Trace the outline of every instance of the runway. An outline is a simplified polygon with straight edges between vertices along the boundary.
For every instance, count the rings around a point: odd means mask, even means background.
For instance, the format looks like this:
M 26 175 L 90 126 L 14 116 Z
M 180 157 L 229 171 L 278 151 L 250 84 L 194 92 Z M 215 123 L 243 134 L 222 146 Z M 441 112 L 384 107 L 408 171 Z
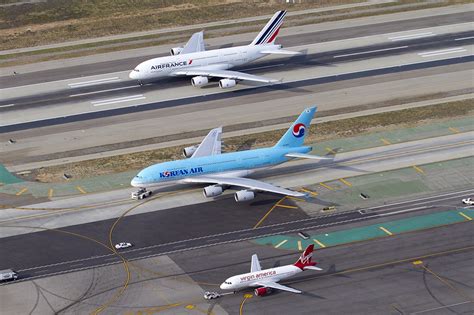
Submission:
M 327 227 L 357 222 L 385 219 L 392 215 L 406 215 L 418 211 L 438 211 L 442 209 L 451 209 L 457 205 L 461 197 L 474 192 L 472 189 L 467 191 L 451 192 L 441 195 L 411 200 L 399 203 L 383 205 L 376 207 L 314 218 L 308 217 L 302 212 L 293 214 L 289 217 L 273 217 L 270 225 L 254 228 L 250 227 L 262 212 L 258 210 L 275 203 L 278 199 L 262 197 L 250 204 L 236 206 L 227 200 L 209 203 L 196 207 L 184 207 L 138 215 L 132 215 L 117 219 L 96 222 L 89 224 L 72 226 L 58 230 L 49 230 L 1 239 L 2 246 L 0 252 L 3 258 L 0 267 L 4 269 L 14 266 L 16 270 L 22 274 L 22 281 L 78 270 L 119 263 L 124 258 L 129 261 L 195 249 L 203 248 L 277 234 L 295 233 L 302 230 L 318 230 Z M 135 248 L 121 251 L 117 254 L 102 245 L 109 246 L 124 240 L 135 244 Z M 31 228 L 31 232 L 44 229 L 39 226 Z M 37 250 L 47 244 L 49 250 Z M 217 219 L 220 224 L 209 224 Z M 178 219 L 186 216 L 186 221 Z M 2 225 L 3 229 L 8 229 L 7 225 Z

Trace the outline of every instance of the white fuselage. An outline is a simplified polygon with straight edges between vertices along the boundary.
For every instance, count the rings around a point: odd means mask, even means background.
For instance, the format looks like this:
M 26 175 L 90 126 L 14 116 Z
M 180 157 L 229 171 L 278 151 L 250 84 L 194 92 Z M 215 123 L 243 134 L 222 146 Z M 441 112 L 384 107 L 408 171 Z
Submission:
M 161 57 L 148 60 L 141 63 L 130 73 L 129 78 L 137 80 L 147 80 L 162 77 L 173 76 L 173 72 L 183 70 L 189 70 L 195 68 L 211 70 L 225 70 L 248 63 L 263 57 L 267 54 L 261 51 L 277 50 L 282 49 L 280 45 L 267 44 L 269 45 L 250 45 L 227 48 L 177 55 L 173 56 Z
M 221 284 L 220 288 L 227 290 L 237 290 L 249 287 L 258 287 L 263 285 L 261 284 L 266 282 L 264 281 L 273 282 L 277 282 L 284 279 L 291 277 L 301 272 L 301 269 L 293 265 L 288 265 L 284 266 L 253 272 L 238 275 L 228 278 L 225 282 Z

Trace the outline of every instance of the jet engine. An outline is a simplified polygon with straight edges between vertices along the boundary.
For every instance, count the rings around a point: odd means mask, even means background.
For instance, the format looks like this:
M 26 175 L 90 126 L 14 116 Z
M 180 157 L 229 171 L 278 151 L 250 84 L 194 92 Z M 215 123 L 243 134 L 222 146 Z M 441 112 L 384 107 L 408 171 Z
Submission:
M 261 288 L 256 288 L 254 291 L 255 295 L 258 296 L 264 296 L 270 293 L 271 293 L 271 288 L 265 287 L 259 287 Z
M 219 87 L 223 89 L 234 87 L 237 83 L 236 80 L 230 79 L 221 79 L 219 82 Z
M 238 202 L 248 201 L 253 199 L 255 198 L 255 194 L 253 191 L 245 190 L 240 190 L 242 191 L 237 191 L 234 195 L 235 201 Z
M 212 185 L 204 188 L 203 191 L 204 196 L 208 198 L 210 197 L 214 197 L 222 194 L 223 192 L 223 188 L 220 186 L 216 185 Z
M 186 147 L 183 149 L 183 153 L 184 157 L 189 158 L 192 156 L 197 149 L 198 147 L 198 145 L 196 145 L 194 146 Z
M 195 76 L 197 77 L 193 77 L 191 80 L 192 85 L 196 87 L 200 87 L 205 85 L 208 84 L 209 81 L 207 77 L 203 76 Z
M 183 48 L 184 47 L 174 47 L 176 48 L 172 48 L 170 49 L 170 53 L 173 57 L 175 55 L 179 55 L 182 52 Z

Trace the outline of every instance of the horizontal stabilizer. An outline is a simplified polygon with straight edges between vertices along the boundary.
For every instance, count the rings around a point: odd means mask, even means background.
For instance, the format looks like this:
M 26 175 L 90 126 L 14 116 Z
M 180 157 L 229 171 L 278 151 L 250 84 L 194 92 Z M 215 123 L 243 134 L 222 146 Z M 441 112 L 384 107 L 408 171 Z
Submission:
M 321 271 L 324 269 L 314 266 L 306 266 L 305 265 L 304 270 L 310 270 Z
M 326 160 L 331 160 L 334 158 L 332 157 L 324 157 L 315 155 L 299 153 L 288 153 L 284 155 L 287 157 L 300 158 L 307 159 Z
M 298 52 L 286 50 L 281 50 L 281 49 L 279 50 L 266 50 L 260 51 L 260 53 L 267 54 L 273 54 L 290 55 L 300 55 L 304 54 L 302 52 Z

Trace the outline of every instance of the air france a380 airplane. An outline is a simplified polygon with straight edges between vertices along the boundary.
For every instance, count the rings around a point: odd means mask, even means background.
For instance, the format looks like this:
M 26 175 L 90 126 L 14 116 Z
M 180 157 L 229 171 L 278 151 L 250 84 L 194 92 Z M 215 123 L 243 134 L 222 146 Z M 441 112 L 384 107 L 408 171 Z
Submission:
M 191 82 L 193 86 L 201 87 L 207 84 L 211 77 L 222 78 L 219 82 L 220 88 L 229 88 L 235 86 L 239 80 L 245 80 L 269 83 L 278 82 L 278 80 L 263 77 L 234 71 L 229 71 L 228 69 L 248 63 L 263 57 L 269 54 L 282 54 L 291 55 L 300 54 L 299 52 L 295 52 L 283 50 L 281 45 L 275 45 L 274 42 L 277 36 L 287 11 L 278 11 L 274 15 L 257 36 L 249 45 L 205 51 L 202 31 L 194 34 L 192 36 L 184 47 L 171 48 L 171 56 L 151 59 L 141 63 L 128 75 L 132 79 L 137 80 L 141 85 L 143 81 L 169 76 L 192 76 Z
M 221 154 L 221 139 L 222 128 L 217 128 L 210 131 L 199 146 L 188 147 L 184 149 L 184 154 L 188 159 L 159 163 L 146 168 L 138 173 L 131 182 L 131 186 L 143 188 L 165 185 L 171 182 L 187 184 L 191 183 L 200 184 L 209 184 L 203 191 L 205 197 L 214 197 L 222 194 L 225 189 L 232 188 L 242 189 L 235 193 L 234 198 L 238 202 L 251 200 L 255 198 L 255 192 L 259 191 L 304 198 L 306 194 L 272 185 L 261 181 L 245 178 L 256 170 L 280 164 L 295 158 L 324 159 L 332 159 L 328 157 L 322 157 L 306 154 L 311 151 L 311 147 L 303 145 L 306 133 L 317 107 L 312 107 L 304 110 L 282 137 L 273 147 Z
M 272 289 L 282 290 L 294 293 L 301 293 L 301 291 L 279 284 L 277 282 L 295 275 L 305 270 L 314 270 L 321 271 L 322 269 L 315 266 L 317 262 L 312 262 L 312 258 L 314 246 L 312 243 L 305 250 L 295 264 L 262 270 L 261 269 L 260 263 L 256 254 L 252 255 L 250 273 L 242 274 L 231 277 L 227 279 L 221 284 L 220 288 L 227 290 L 234 290 L 234 291 L 250 287 L 256 287 L 255 292 L 254 290 L 256 296 L 262 296 L 270 293 Z

